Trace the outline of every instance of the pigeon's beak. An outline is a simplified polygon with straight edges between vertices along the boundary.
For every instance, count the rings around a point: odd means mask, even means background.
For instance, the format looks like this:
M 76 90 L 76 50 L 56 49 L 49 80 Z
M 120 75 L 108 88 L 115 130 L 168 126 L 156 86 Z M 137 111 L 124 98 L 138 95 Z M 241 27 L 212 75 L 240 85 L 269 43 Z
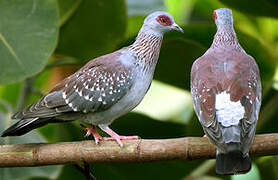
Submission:
M 182 33 L 184 33 L 184 30 L 179 26 L 175 23 L 171 25 L 172 29 Z

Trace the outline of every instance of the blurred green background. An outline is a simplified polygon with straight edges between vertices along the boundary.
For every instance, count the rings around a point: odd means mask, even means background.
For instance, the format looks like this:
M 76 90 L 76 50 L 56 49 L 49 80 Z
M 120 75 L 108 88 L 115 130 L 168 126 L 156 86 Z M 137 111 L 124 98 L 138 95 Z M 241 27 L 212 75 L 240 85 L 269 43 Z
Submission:
M 203 136 L 202 128 L 194 114 L 189 89 L 190 68 L 194 60 L 203 54 L 212 42 L 216 29 L 212 16 L 213 10 L 222 7 L 227 7 L 233 10 L 235 28 L 240 43 L 246 51 L 256 59 L 260 69 L 263 86 L 263 102 L 257 129 L 257 133 L 269 133 L 278 132 L 278 123 L 275 122 L 278 116 L 278 76 L 277 69 L 278 47 L 278 0 L 259 0 L 253 1 L 239 0 L 112 0 L 0 0 L 0 58 L 0 133 L 12 123 L 9 116 L 15 111 L 35 101 L 54 86 L 58 82 L 76 70 L 89 60 L 93 58 L 116 50 L 133 42 L 145 16 L 153 11 L 160 10 L 169 11 L 184 29 L 186 33 L 169 32 L 165 36 L 153 83 L 143 102 L 132 112 L 116 120 L 112 125 L 116 132 L 125 135 L 138 135 L 143 138 L 172 138 L 186 136 Z M 227 176 L 220 176 L 215 174 L 214 167 L 214 160 L 185 162 L 181 161 L 159 162 L 152 163 L 92 164 L 91 171 L 99 179 L 175 179 L 192 180 L 209 179 L 213 180 L 224 179 L 238 180 L 243 179 L 257 180 L 262 179 L 278 179 L 278 156 L 253 158 L 253 168 L 247 175 Z M 1 138 L 0 144 L 9 144 L 33 142 L 45 142 L 79 141 L 84 139 L 84 132 L 77 123 L 72 123 L 48 125 L 21 137 Z M 85 177 L 71 165 L 51 166 L 31 168 L 0 168 L 0 179 L 11 180 L 83 179 Z

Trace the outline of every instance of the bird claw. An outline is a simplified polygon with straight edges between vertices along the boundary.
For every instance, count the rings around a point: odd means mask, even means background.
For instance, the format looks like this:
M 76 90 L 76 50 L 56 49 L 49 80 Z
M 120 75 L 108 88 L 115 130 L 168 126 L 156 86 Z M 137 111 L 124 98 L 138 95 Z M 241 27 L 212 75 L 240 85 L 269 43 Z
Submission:
M 96 145 L 97 144 L 101 141 L 100 140 L 104 139 L 103 138 L 97 131 L 95 126 L 93 125 L 92 125 L 88 127 L 84 126 L 86 125 L 80 124 L 82 129 L 86 130 L 87 132 L 85 135 L 85 137 L 89 137 L 87 136 L 93 135 Z
M 103 128 L 101 129 L 103 130 L 111 136 L 112 137 L 102 137 L 97 131 L 95 126 L 93 125 L 86 127 L 85 125 L 81 124 L 80 124 L 82 129 L 86 130 L 87 132 L 85 136 L 86 137 L 93 135 L 94 139 L 95 139 L 95 143 L 98 144 L 100 141 L 101 140 L 107 141 L 114 140 L 118 143 L 120 147 L 123 147 L 123 144 L 121 140 L 135 140 L 140 138 L 137 136 L 120 136 L 111 129 L 109 127 Z

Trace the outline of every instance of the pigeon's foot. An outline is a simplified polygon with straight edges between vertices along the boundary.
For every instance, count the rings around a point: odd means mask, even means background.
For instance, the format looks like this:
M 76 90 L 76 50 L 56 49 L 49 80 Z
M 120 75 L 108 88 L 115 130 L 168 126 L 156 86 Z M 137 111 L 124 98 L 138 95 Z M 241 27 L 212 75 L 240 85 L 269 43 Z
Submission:
M 100 128 L 105 132 L 111 136 L 112 137 L 104 137 L 103 140 L 116 140 L 116 142 L 121 146 L 119 147 L 123 147 L 123 142 L 122 144 L 121 140 L 134 140 L 140 138 L 137 136 L 121 136 L 119 135 L 111 129 L 106 125 L 99 125 Z
M 203 137 L 207 138 L 207 137 L 206 133 L 204 136 L 203 134 Z
M 97 131 L 95 126 L 94 125 L 90 125 L 89 127 L 84 126 L 86 125 L 80 124 L 82 128 L 82 129 L 87 130 L 87 132 L 85 136 L 86 137 L 91 136 L 89 135 L 93 135 L 94 139 L 96 144 L 98 144 L 100 140 L 104 139 L 103 138 Z

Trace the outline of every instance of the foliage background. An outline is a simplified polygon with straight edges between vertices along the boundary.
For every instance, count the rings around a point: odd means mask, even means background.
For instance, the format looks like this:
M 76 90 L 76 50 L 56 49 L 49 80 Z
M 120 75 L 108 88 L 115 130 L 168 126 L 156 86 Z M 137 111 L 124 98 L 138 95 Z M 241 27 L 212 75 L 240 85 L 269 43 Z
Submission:
M 278 132 L 277 118 L 278 102 L 277 64 L 278 52 L 278 2 L 274 0 L 259 0 L 253 1 L 239 0 L 97 0 L 0 0 L 0 7 L 0 102 L 1 106 L 0 115 L 0 133 L 12 123 L 9 116 L 15 111 L 36 100 L 62 79 L 75 71 L 90 59 L 116 50 L 133 42 L 145 16 L 149 13 L 158 10 L 165 10 L 170 12 L 185 31 L 184 35 L 174 32 L 167 33 L 164 40 L 158 65 L 155 74 L 155 79 L 150 90 L 141 104 L 132 112 L 115 121 L 112 126 L 119 134 L 130 135 L 136 134 L 143 138 L 170 138 L 186 136 L 202 136 L 203 132 L 193 112 L 189 88 L 189 76 L 192 63 L 198 57 L 202 55 L 211 44 L 216 29 L 212 17 L 213 10 L 222 7 L 230 7 L 233 11 L 235 27 L 239 41 L 246 51 L 256 59 L 260 69 L 263 86 L 263 102 L 257 129 L 257 133 L 267 133 Z M 92 164 L 91 170 L 98 179 L 225 179 L 239 180 L 244 179 L 277 179 L 278 156 L 253 158 L 253 168 L 248 174 L 235 176 L 219 176 L 214 173 L 214 160 L 189 162 L 175 161 L 165 162 L 128 164 Z M 21 137 L 0 139 L 0 144 L 10 144 L 14 143 L 76 141 L 83 140 L 84 133 L 78 123 L 48 125 Z M 29 168 L 8 168 L 0 169 L 0 179 L 40 180 L 55 179 L 80 179 L 84 177 L 71 165 L 55 166 Z

